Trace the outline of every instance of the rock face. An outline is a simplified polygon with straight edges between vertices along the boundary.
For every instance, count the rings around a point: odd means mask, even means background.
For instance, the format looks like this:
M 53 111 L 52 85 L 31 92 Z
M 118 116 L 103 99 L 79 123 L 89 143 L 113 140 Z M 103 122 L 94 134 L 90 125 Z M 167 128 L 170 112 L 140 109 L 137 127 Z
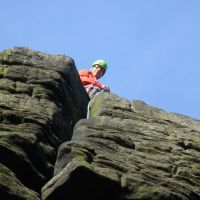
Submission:
M 86 110 L 89 99 L 80 81 L 74 62 L 71 58 L 60 55 L 50 55 L 24 48 L 13 48 L 0 53 L 0 182 L 0 200 L 76 200 L 80 199 L 97 200 L 200 200 L 200 121 L 184 116 L 173 113 L 169 113 L 148 105 L 140 101 L 129 101 L 112 94 L 104 93 L 93 98 L 89 104 L 88 120 L 86 117 Z
M 200 121 L 184 116 L 173 113 L 169 113 L 159 109 L 150 106 L 140 101 L 134 101 L 130 102 L 115 95 L 104 93 L 94 98 L 90 103 L 90 112 L 89 119 L 82 119 L 75 125 L 72 140 L 64 143 L 60 146 L 54 172 L 54 177 L 42 188 L 42 196 L 44 200 L 75 200 L 79 199 L 96 200 L 104 199 L 127 200 L 196 200 L 200 198 Z
M 69 57 L 58 55 L 50 55 L 38 52 L 25 48 L 15 48 L 4 51 L 0 53 L 0 157 L 1 161 L 0 166 L 0 200 L 36 200 L 40 199 L 40 191 L 43 185 L 52 177 L 58 149 L 59 145 L 71 138 L 74 125 L 78 120 L 85 117 L 88 98 L 81 83 L 73 60 Z

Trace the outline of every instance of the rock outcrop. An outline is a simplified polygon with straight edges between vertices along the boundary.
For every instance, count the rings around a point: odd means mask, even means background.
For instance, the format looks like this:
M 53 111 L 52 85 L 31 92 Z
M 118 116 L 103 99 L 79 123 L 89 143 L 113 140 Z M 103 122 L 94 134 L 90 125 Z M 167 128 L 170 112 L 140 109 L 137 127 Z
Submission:
M 95 200 L 196 200 L 200 200 L 200 121 L 174 113 L 169 113 L 146 104 L 141 101 L 129 101 L 113 94 L 103 93 L 93 98 L 89 104 L 88 116 L 86 120 L 87 105 L 89 100 L 81 83 L 73 59 L 63 55 L 51 55 L 24 48 L 13 48 L 0 53 L 0 187 L 0 200 L 76 200 L 80 199 Z
M 159 109 L 150 106 L 140 101 L 128 101 L 115 95 L 104 93 L 93 99 L 90 103 L 90 118 L 81 120 L 75 125 L 72 140 L 62 144 L 59 149 L 55 170 L 54 178 L 44 186 L 42 192 L 44 200 L 62 200 L 66 199 L 71 200 L 83 199 L 92 200 L 108 199 L 123 200 L 192 200 L 200 200 L 200 180 L 200 121 L 192 119 L 188 117 L 173 113 L 169 113 Z
M 0 156 L 1 160 L 0 167 L 0 200 L 39 200 L 42 186 L 52 177 L 58 149 L 59 145 L 71 138 L 74 125 L 80 119 L 85 117 L 88 98 L 80 81 L 74 62 L 71 58 L 60 55 L 50 55 L 38 52 L 25 48 L 15 48 L 4 51 L 0 53 Z

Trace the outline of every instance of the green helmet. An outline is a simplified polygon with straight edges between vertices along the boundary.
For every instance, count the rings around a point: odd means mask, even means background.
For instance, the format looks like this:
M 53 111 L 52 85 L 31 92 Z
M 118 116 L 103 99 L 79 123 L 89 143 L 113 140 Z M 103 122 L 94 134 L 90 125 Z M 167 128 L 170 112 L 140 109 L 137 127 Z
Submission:
M 94 65 L 98 65 L 104 69 L 104 73 L 105 73 L 107 69 L 107 65 L 106 61 L 105 61 L 101 59 L 96 61 L 92 64 L 92 68 Z

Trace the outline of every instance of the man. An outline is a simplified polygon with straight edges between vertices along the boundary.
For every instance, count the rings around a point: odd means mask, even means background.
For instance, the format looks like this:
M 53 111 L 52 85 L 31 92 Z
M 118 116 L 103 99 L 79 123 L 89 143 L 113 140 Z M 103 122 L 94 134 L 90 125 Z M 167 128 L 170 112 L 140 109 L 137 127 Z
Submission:
M 108 86 L 104 85 L 97 81 L 99 79 L 104 75 L 107 69 L 107 63 L 103 60 L 98 60 L 93 63 L 91 68 L 88 72 L 88 70 L 81 70 L 79 71 L 80 79 L 82 83 L 85 88 L 87 93 L 91 100 L 91 98 L 96 94 L 102 90 L 108 92 L 110 92 L 110 88 Z

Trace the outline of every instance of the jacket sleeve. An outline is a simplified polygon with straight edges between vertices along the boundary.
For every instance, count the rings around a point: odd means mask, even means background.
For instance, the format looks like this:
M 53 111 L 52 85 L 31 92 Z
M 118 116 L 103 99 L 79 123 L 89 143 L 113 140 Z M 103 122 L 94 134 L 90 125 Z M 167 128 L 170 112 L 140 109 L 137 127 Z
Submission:
M 100 87 L 102 90 L 104 85 L 97 81 L 95 81 L 94 85 Z

